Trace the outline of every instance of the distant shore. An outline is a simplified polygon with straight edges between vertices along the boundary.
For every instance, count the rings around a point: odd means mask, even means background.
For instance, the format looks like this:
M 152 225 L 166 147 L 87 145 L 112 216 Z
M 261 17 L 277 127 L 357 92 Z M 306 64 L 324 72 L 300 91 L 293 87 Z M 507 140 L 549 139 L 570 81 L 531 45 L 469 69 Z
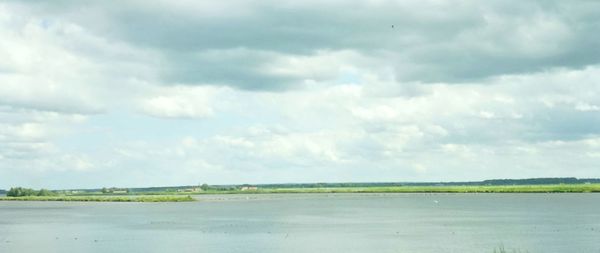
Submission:
M 157 195 L 150 196 L 142 195 L 130 195 L 128 196 L 34 196 L 12 197 L 0 197 L 0 201 L 66 201 L 89 202 L 180 202 L 195 201 L 195 199 L 188 195 L 186 196 L 181 195 L 179 196 Z
M 303 193 L 308 194 L 315 193 L 354 193 L 358 194 L 363 193 L 593 193 L 600 192 L 600 184 L 550 184 L 548 185 L 512 185 L 490 186 L 402 186 L 376 187 L 331 187 L 309 188 L 255 188 L 248 190 L 237 189 L 223 190 L 206 190 L 194 192 L 178 192 L 168 191 L 116 193 L 107 194 L 100 192 L 94 192 L 76 193 L 53 196 L 40 196 L 0 197 L 0 201 L 69 201 L 92 202 L 175 202 L 196 201 L 191 195 L 202 195 L 211 194 L 215 195 L 236 194 L 299 194 Z
M 207 191 L 199 192 L 194 194 L 250 194 L 273 193 L 577 193 L 600 192 L 600 184 L 556 184 L 554 185 L 519 185 L 489 186 L 403 186 L 381 187 L 343 187 L 321 188 L 271 188 L 251 190 Z
M 157 191 L 149 192 L 131 192 L 122 196 L 139 195 L 151 196 L 170 195 L 185 195 L 224 194 L 283 194 L 306 193 L 585 193 L 600 192 L 600 184 L 549 184 L 547 185 L 519 185 L 461 186 L 391 186 L 381 187 L 377 186 L 365 187 L 318 187 L 304 188 L 300 187 L 296 188 L 292 187 L 288 188 L 255 188 L 246 190 L 242 189 L 217 190 L 212 189 L 190 192 Z M 99 191 L 73 194 L 80 196 L 101 196 Z

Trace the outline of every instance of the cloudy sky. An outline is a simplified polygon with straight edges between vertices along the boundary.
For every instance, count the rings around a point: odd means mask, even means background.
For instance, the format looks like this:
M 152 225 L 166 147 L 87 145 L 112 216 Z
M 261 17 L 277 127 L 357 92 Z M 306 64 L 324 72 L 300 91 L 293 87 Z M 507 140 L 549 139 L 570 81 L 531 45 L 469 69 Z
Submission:
M 194 184 L 371 181 L 440 181 L 563 176 L 600 177 L 600 2 L 594 1 L 398 1 L 376 0 L 352 1 L 287 1 L 275 0 L 253 1 L 83 1 L 6 1 L 0 2 L 0 189 L 15 186 L 62 188 L 117 186 L 129 187 Z

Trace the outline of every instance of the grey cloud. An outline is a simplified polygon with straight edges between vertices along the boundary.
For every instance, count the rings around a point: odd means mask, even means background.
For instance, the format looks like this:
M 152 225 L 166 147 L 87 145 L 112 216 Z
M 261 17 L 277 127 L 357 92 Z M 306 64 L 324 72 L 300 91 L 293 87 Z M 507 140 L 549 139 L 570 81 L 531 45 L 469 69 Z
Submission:
M 3 146 L 0 149 L 0 155 L 1 159 L 12 160 L 24 160 L 24 161 L 32 159 L 45 155 L 46 151 L 45 149 L 50 144 L 42 142 L 4 142 Z
M 233 49 L 229 50 L 218 50 L 204 51 L 196 53 L 173 53 L 165 55 L 166 65 L 162 72 L 162 79 L 164 83 L 203 84 L 230 85 L 249 90 L 275 90 L 286 89 L 294 85 L 294 79 L 290 77 L 282 75 L 277 75 L 264 72 L 261 68 L 266 62 L 273 60 L 274 56 L 273 53 L 252 51 L 241 49 Z
M 99 114 L 104 112 L 100 107 L 90 106 L 82 102 L 78 101 L 63 101 L 59 102 L 53 101 L 42 101 L 22 100 L 4 99 L 0 96 L 0 106 L 6 106 L 11 108 L 15 110 L 26 110 L 54 112 L 56 113 L 76 115 L 88 115 Z
M 531 124 L 531 131 L 526 135 L 529 139 L 538 140 L 579 140 L 588 137 L 595 136 L 600 134 L 600 113 L 596 112 L 584 112 L 578 111 L 573 108 L 563 108 L 565 107 L 543 110 L 535 114 L 529 123 Z
M 37 13 L 59 19 L 68 19 L 111 40 L 119 41 L 156 51 L 164 59 L 161 81 L 192 84 L 223 84 L 244 89 L 278 90 L 291 88 L 303 79 L 291 76 L 278 76 L 261 73 L 261 63 L 272 61 L 267 52 L 286 55 L 311 55 L 320 50 L 352 50 L 378 61 L 377 67 L 394 67 L 399 81 L 440 82 L 465 82 L 506 74 L 534 72 L 556 67 L 579 68 L 599 62 L 598 43 L 594 32 L 600 28 L 600 21 L 591 10 L 600 8 L 600 4 L 592 1 L 574 2 L 546 1 L 534 2 L 512 1 L 468 1 L 440 3 L 421 1 L 408 2 L 356 3 L 338 2 L 320 3 L 267 2 L 250 4 L 243 2 L 214 7 L 216 13 L 202 10 L 212 6 L 184 6 L 173 4 L 150 4 L 134 1 L 116 7 L 110 4 L 63 1 L 64 6 L 37 4 Z M 225 52 L 221 59 L 203 57 L 213 51 Z M 236 55 L 241 47 L 249 53 Z

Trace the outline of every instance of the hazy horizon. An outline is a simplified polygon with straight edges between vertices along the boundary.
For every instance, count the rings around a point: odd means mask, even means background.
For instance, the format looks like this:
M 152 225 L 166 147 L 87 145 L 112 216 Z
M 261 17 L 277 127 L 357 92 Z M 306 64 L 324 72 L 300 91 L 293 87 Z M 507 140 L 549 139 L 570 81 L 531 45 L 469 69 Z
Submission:
M 600 178 L 600 49 L 600 2 L 590 1 L 335 1 L 145 1 L 133 0 L 116 2 L 7 0 L 0 3 L 0 190 L 16 186 L 54 189 L 169 186 L 173 185 L 318 182 L 401 182 L 476 181 L 485 179 L 559 177 Z
M 282 185 L 299 185 L 322 184 L 389 184 L 402 183 L 411 184 L 446 183 L 450 184 L 457 183 L 470 183 L 483 182 L 487 180 L 517 180 L 540 179 L 547 179 L 545 178 L 494 178 L 492 179 L 462 181 L 375 181 L 371 182 L 351 181 L 338 181 L 316 182 L 318 181 L 310 182 L 261 182 L 263 183 L 250 182 L 226 184 L 212 184 L 209 182 L 201 182 L 194 184 L 166 185 L 153 185 L 130 187 L 126 185 L 107 185 L 100 187 L 89 187 L 67 188 L 58 188 L 46 189 L 49 190 L 69 190 L 92 189 L 112 188 L 129 189 L 159 188 L 198 186 L 205 184 L 212 187 L 225 186 L 234 186 L 247 185 L 251 186 Z M 600 178 L 575 178 L 579 180 L 600 180 Z M 551 178 L 554 179 L 565 179 L 564 178 Z M 0 189 L 1 190 L 9 190 L 7 189 Z

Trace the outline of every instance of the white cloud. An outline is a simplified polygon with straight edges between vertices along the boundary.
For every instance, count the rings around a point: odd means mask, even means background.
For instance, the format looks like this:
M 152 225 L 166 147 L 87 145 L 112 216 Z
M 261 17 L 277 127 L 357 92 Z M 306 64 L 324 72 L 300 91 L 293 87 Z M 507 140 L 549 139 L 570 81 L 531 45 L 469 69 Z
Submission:
M 231 89 L 211 86 L 192 87 L 186 86 L 168 86 L 155 89 L 144 97 L 140 98 L 139 107 L 143 113 L 156 117 L 173 118 L 205 118 L 213 115 L 217 107 L 227 106 L 227 97 Z
M 173 97 L 159 96 L 151 98 L 145 100 L 142 105 L 143 111 L 153 116 L 172 118 L 199 118 L 209 116 L 213 113 L 212 109 L 205 105 L 198 105 L 203 102 L 180 97 Z
M 600 111 L 600 106 L 597 105 L 580 102 L 576 104 L 575 109 L 579 111 L 591 111 L 595 112 Z

